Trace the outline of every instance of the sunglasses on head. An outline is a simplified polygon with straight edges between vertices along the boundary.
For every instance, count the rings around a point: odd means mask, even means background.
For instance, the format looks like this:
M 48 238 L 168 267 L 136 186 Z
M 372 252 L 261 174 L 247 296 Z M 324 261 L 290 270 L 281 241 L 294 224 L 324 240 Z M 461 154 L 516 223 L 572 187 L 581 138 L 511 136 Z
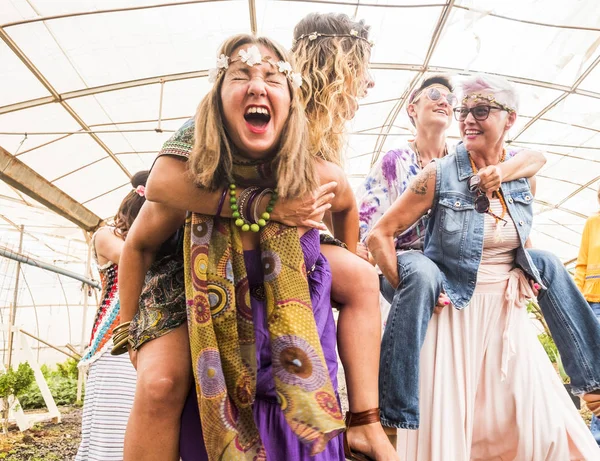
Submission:
M 481 178 L 475 174 L 470 177 L 468 181 L 468 188 L 470 192 L 479 194 L 475 199 L 474 206 L 475 210 L 479 213 L 486 213 L 492 216 L 497 222 L 501 221 L 503 222 L 503 226 L 507 224 L 507 221 L 501 217 L 497 215 L 490 210 L 490 201 L 486 194 L 480 189 Z
M 428 99 L 434 102 L 438 102 L 442 97 L 444 97 L 449 106 L 453 107 L 457 104 L 458 100 L 456 96 L 452 93 L 448 93 L 445 97 L 441 92 L 439 88 L 434 87 L 430 87 L 425 89 L 415 97 L 411 103 L 416 103 L 423 93 L 428 97 Z

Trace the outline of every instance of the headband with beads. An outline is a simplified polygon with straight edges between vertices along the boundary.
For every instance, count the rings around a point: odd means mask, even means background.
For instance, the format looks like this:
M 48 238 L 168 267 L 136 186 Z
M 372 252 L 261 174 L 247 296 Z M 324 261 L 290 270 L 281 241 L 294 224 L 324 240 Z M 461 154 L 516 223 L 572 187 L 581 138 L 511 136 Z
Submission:
M 252 67 L 265 61 L 278 68 L 279 72 L 284 73 L 294 89 L 299 88 L 302 84 L 302 77 L 300 73 L 293 72 L 291 64 L 286 61 L 281 61 L 275 62 L 272 60 L 262 56 L 257 46 L 253 45 L 245 50 L 243 49 L 238 52 L 239 59 L 231 60 L 229 56 L 222 54 L 216 60 L 217 67 L 209 70 L 209 83 L 215 83 L 219 76 L 227 70 L 230 64 L 240 61 Z
M 349 34 L 330 34 L 317 32 L 313 32 L 305 34 L 300 35 L 298 38 L 294 39 L 292 43 L 293 48 L 297 43 L 299 41 L 305 38 L 309 38 L 309 41 L 313 41 L 321 37 L 349 37 L 362 40 L 369 44 L 370 47 L 374 46 L 374 42 L 363 37 L 359 35 L 357 30 L 352 29 Z

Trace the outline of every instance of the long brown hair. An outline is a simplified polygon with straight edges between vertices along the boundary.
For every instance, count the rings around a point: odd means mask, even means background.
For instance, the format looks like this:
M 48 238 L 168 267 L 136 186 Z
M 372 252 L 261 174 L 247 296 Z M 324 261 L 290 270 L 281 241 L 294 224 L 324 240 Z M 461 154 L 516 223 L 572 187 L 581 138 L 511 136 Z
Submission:
M 222 103 L 220 95 L 224 76 L 226 72 L 222 72 L 212 88 L 199 104 L 195 117 L 194 147 L 190 156 L 189 163 L 193 179 L 198 186 L 214 190 L 232 181 L 233 155 L 236 148 L 227 133 L 224 122 Z M 299 91 L 293 89 L 288 80 L 291 99 L 289 115 L 282 132 L 280 144 L 273 165 L 276 176 L 279 195 L 285 197 L 301 195 L 313 190 L 318 186 L 318 182 L 314 159 L 310 154 L 309 149 L 307 124 L 303 106 L 299 98 Z M 256 37 L 244 34 L 240 34 L 231 37 L 222 44 L 217 54 L 231 56 L 233 51 L 242 45 L 261 45 L 273 51 L 279 60 L 287 61 L 294 67 L 293 56 L 277 43 L 265 37 Z
M 311 13 L 300 21 L 294 29 L 294 45 L 292 49 L 300 70 L 306 81 L 301 88 L 301 97 L 308 117 L 311 150 L 313 154 L 339 165 L 342 165 L 342 152 L 345 136 L 345 124 L 352 116 L 358 105 L 358 99 L 368 73 L 367 62 L 370 56 L 371 48 L 368 38 L 370 28 L 362 21 L 355 21 L 344 14 L 328 13 Z M 345 35 L 341 37 L 331 37 L 321 36 L 313 39 L 309 36 L 315 32 L 322 34 Z
M 131 179 L 132 190 L 124 197 L 114 218 L 115 235 L 125 239 L 130 228 L 133 223 L 146 199 L 144 193 L 139 193 L 135 190 L 140 186 L 145 187 L 150 172 L 145 170 L 135 173 Z

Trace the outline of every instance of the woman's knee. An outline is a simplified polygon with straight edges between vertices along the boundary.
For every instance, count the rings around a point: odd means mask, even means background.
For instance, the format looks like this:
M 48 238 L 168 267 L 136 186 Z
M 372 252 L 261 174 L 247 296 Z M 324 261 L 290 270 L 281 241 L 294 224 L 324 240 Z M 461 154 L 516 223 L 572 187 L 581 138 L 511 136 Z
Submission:
M 142 408 L 148 412 L 166 417 L 170 414 L 174 416 L 179 417 L 183 408 L 190 386 L 190 380 L 189 373 L 182 372 L 182 370 L 166 369 L 155 369 L 146 373 L 138 373 L 138 380 L 136 390 L 136 399 Z
M 379 293 L 379 277 L 376 270 L 372 265 L 356 255 L 351 255 L 351 259 L 344 263 L 340 263 L 340 278 L 344 279 L 344 284 L 347 290 L 352 293 L 352 297 L 359 296 L 372 296 Z
M 399 255 L 398 260 L 398 267 L 401 285 L 413 282 L 420 285 L 425 289 L 430 287 L 439 291 L 441 288 L 441 272 L 437 265 L 422 253 L 418 251 L 410 251 Z
M 527 249 L 528 252 L 534 265 L 538 270 L 543 279 L 550 279 L 559 271 L 566 271 L 563 264 L 555 254 L 548 251 L 536 249 Z

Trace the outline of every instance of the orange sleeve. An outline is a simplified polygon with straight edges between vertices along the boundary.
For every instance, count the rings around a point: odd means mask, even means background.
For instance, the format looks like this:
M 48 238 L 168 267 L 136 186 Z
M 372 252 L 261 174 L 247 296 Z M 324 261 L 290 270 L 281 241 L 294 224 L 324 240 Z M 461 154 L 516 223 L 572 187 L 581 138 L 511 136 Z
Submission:
M 579 253 L 577 260 L 575 272 L 575 282 L 579 290 L 583 292 L 587 269 L 588 252 L 589 234 L 589 230 L 591 223 L 590 219 L 588 219 L 584 227 Z

